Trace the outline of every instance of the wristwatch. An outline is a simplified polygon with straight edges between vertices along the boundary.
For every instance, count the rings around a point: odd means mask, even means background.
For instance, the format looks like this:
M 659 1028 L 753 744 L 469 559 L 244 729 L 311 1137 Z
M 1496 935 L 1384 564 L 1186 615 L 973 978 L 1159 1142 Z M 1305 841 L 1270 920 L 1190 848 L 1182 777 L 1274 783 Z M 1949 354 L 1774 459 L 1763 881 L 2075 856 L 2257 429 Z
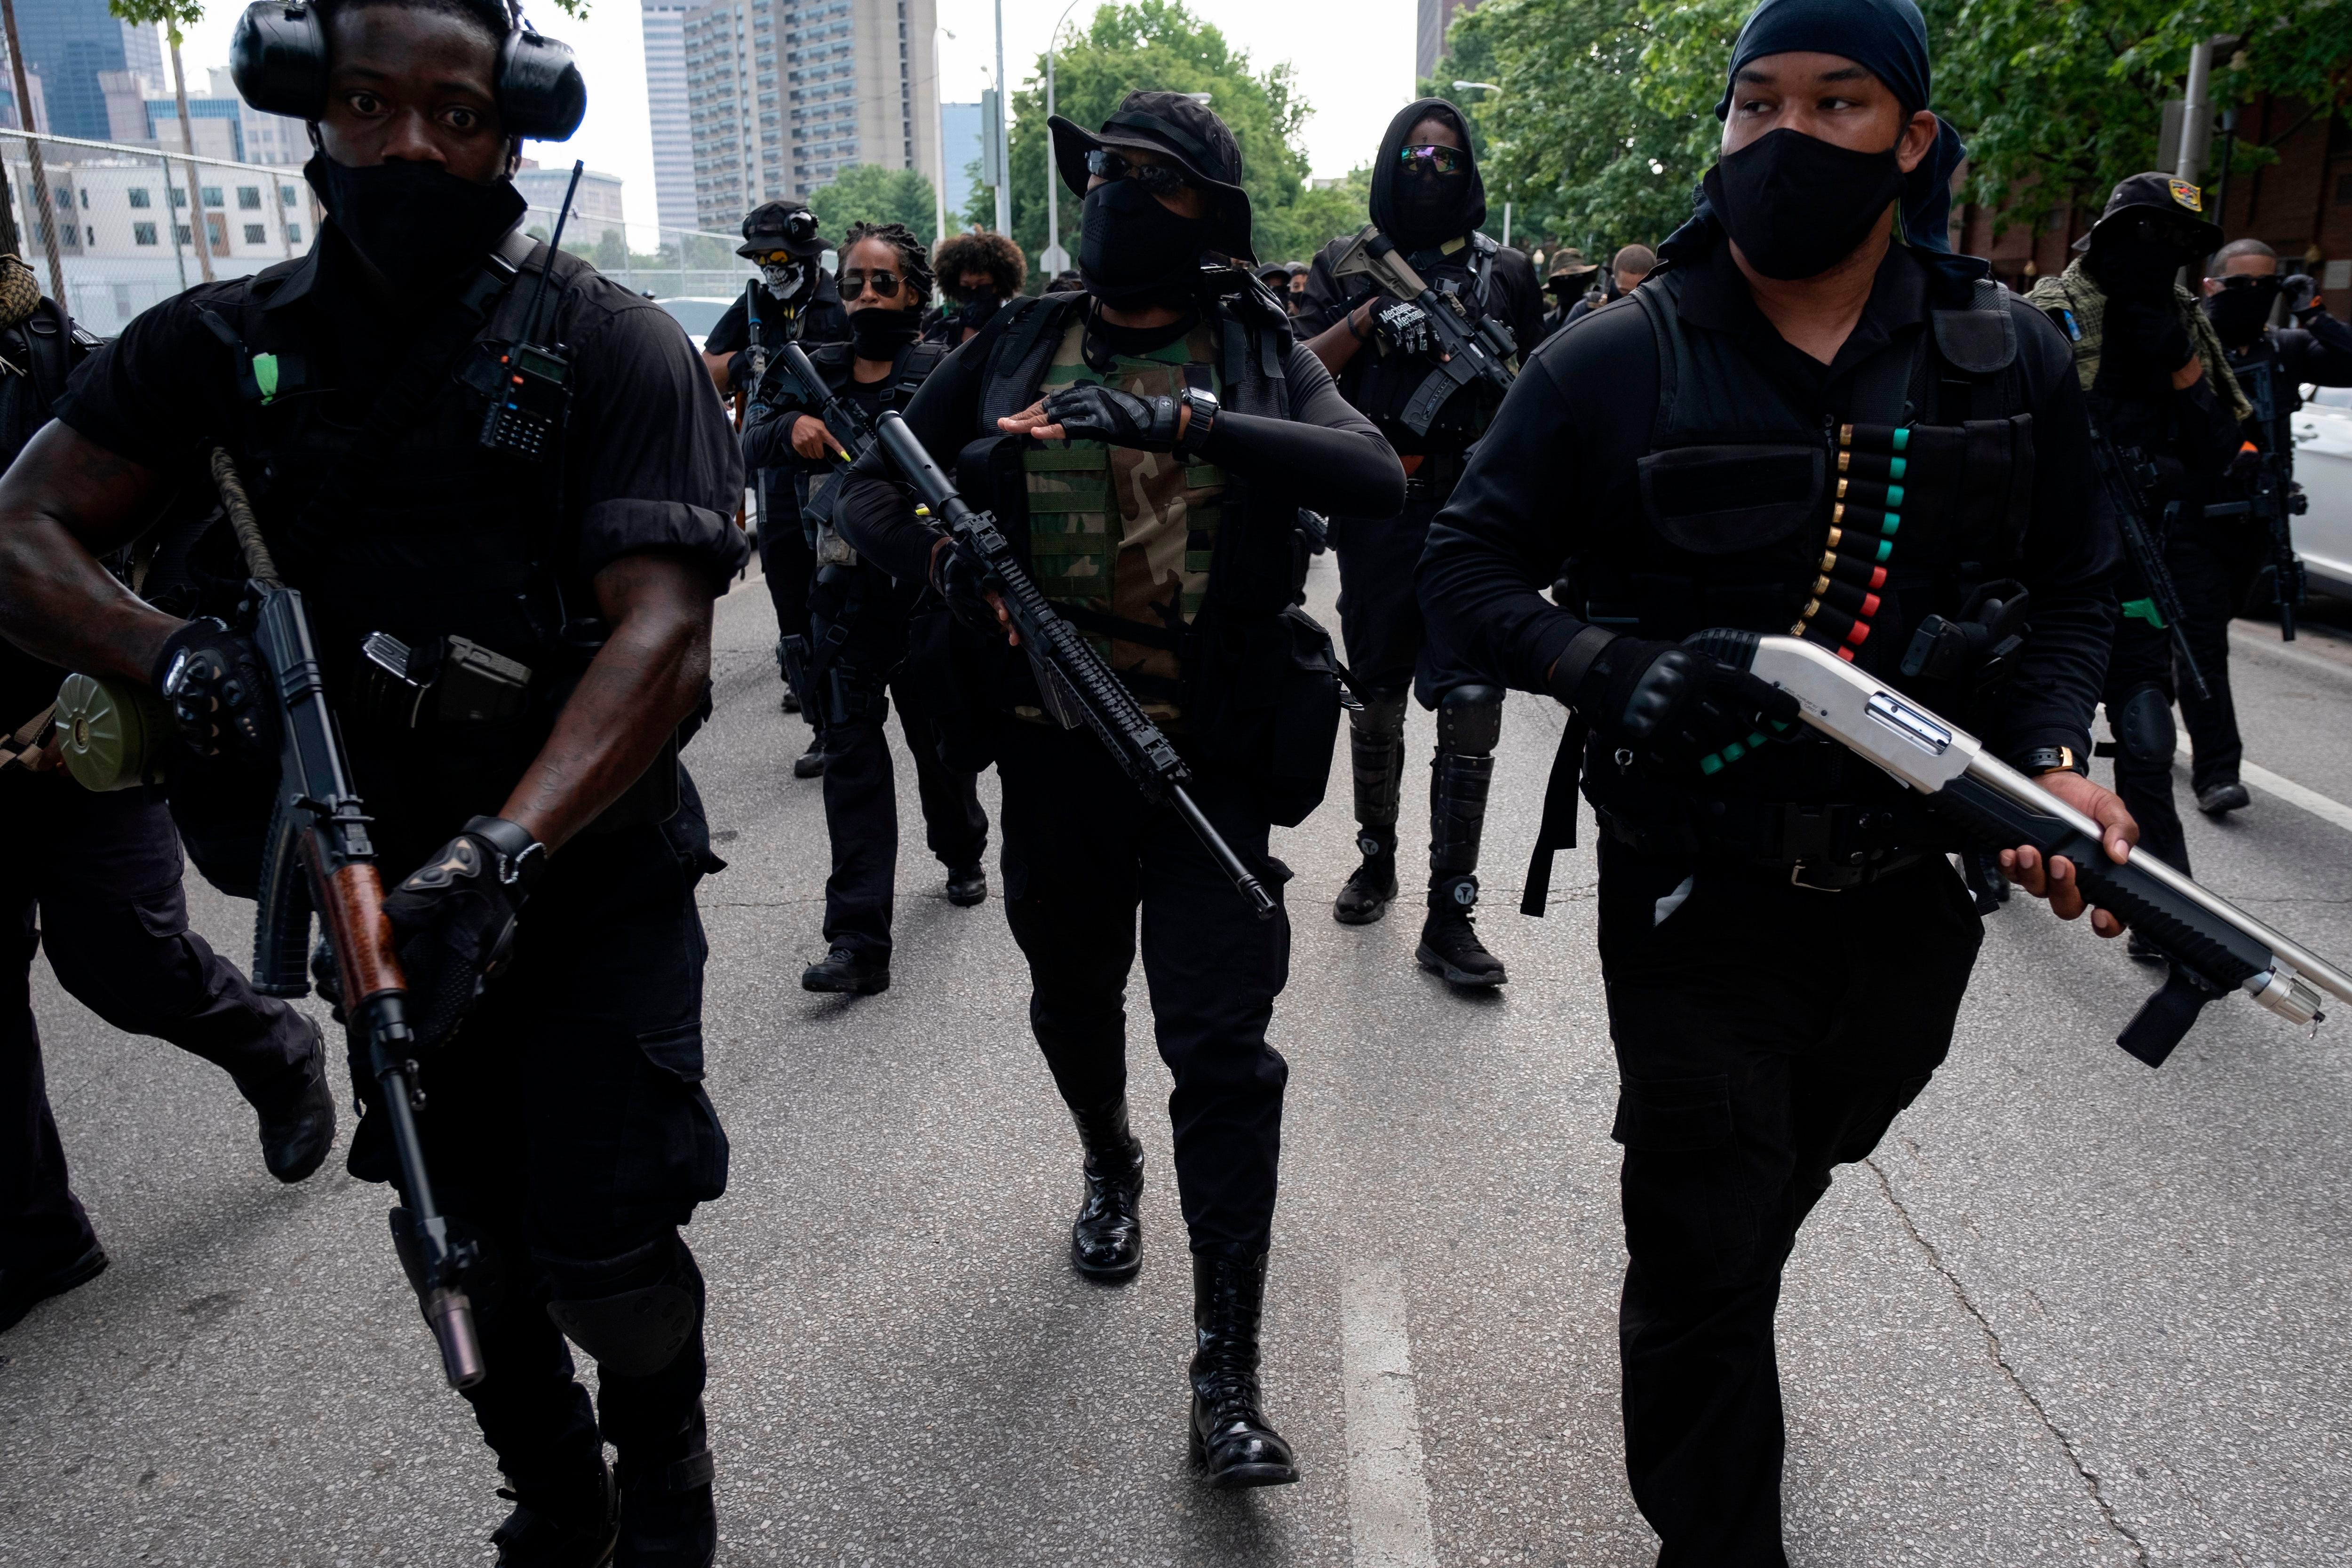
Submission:
M 1190 458 L 1197 456 L 1213 432 L 1222 405 L 1214 393 L 1202 388 L 1188 386 L 1180 396 L 1179 403 L 1191 411 L 1183 435 L 1179 438 L 1175 449 L 1179 454 Z
M 2021 770 L 2032 777 L 2061 771 L 2074 772 L 2083 775 L 2087 773 L 2087 760 L 2080 757 L 2069 745 L 2038 747 L 2027 752 Z

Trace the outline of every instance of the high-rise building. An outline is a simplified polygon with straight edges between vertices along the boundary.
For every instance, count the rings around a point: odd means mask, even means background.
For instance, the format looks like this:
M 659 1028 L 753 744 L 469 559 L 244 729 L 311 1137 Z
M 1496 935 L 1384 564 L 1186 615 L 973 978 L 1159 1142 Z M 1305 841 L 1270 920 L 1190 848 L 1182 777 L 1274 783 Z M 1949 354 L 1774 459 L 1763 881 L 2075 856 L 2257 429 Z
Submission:
M 49 129 L 55 134 L 104 141 L 110 129 L 105 91 L 99 79 L 100 73 L 125 70 L 142 73 L 152 80 L 167 81 L 163 45 L 158 28 L 121 22 L 110 14 L 105 0 L 23 0 L 14 6 L 26 69 L 39 74 Z
M 260 111 L 243 101 L 226 68 L 214 68 L 209 73 L 210 92 L 190 91 L 187 100 L 192 145 L 182 136 L 176 97 L 168 86 L 138 70 L 102 71 L 98 78 L 109 119 L 104 139 L 126 144 L 193 152 L 197 156 L 266 164 L 298 164 L 307 161 L 310 152 L 303 121 Z
M 626 223 L 623 195 L 624 182 L 619 176 L 591 170 L 583 172 L 563 229 L 564 247 L 586 252 L 593 250 L 607 233 L 625 233 Z M 541 166 L 527 159 L 513 177 L 513 184 L 530 207 L 525 227 L 543 238 L 550 237 L 572 177 L 570 163 Z
M 698 226 L 695 190 L 694 127 L 690 113 L 684 37 L 685 19 L 690 8 L 688 0 L 640 0 L 658 224 L 665 228 L 689 229 Z
M 698 226 L 722 232 L 734 229 L 748 208 L 766 200 L 806 195 L 850 166 L 865 163 L 930 173 L 936 165 L 936 69 L 933 60 L 934 0 L 708 0 L 685 14 L 683 39 Z
M 941 187 L 950 231 L 960 231 L 965 226 L 964 209 L 973 188 L 972 166 L 982 155 L 981 104 L 950 102 L 940 105 L 943 148 L 943 180 Z
M 1415 60 L 1416 79 L 1431 78 L 1445 50 L 1445 34 L 1453 19 L 1461 13 L 1475 8 L 1480 0 L 1418 0 Z

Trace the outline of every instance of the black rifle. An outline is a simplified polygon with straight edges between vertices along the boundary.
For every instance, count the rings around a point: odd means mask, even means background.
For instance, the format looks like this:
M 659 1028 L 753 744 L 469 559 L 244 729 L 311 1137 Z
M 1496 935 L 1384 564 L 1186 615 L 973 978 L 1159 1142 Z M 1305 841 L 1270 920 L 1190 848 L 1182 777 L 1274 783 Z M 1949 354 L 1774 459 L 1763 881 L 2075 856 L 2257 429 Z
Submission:
M 314 910 L 334 957 L 349 1039 L 365 1049 L 399 1163 L 407 1206 L 391 1211 L 394 1238 L 438 1344 L 447 1382 L 460 1390 L 481 1381 L 485 1371 L 462 1277 L 474 1261 L 472 1246 L 456 1237 L 436 1203 L 415 1115 L 423 1104 L 407 1010 L 407 987 L 383 910 L 383 887 L 369 830 L 372 820 L 355 789 L 336 719 L 328 702 L 310 622 L 301 594 L 279 579 L 231 458 L 216 447 L 210 462 L 258 599 L 254 638 L 278 701 L 282 730 L 280 777 L 262 868 L 253 979 L 257 991 L 293 999 L 308 994 L 310 918 Z
M 2181 665 L 2200 699 L 2211 693 L 2187 640 L 2179 595 L 2169 574 L 2159 538 L 2147 525 L 2145 504 L 2157 480 L 2156 468 L 2136 447 L 2120 453 L 2093 421 L 2089 421 L 2092 448 L 2102 485 L 2122 531 L 2127 552 L 2147 584 L 2150 600 L 2172 637 Z
M 2277 416 L 2273 363 L 2259 360 L 2238 375 L 2252 404 L 2260 437 L 2249 500 L 2205 507 L 2203 515 L 2209 518 L 2244 515 L 2262 524 L 2266 531 L 2283 642 L 2296 639 L 2296 615 L 2308 599 L 2306 572 L 2294 547 L 2291 518 L 2306 512 L 2309 500 L 2293 477 L 2292 453 L 2272 450 Z
M 1365 226 L 1333 267 L 1334 277 L 1367 276 L 1393 298 L 1416 305 L 1429 320 L 1446 357 L 1412 395 L 1402 417 L 1408 428 L 1424 435 L 1454 391 L 1482 378 L 1500 392 L 1507 392 L 1515 377 L 1507 362 L 1518 351 L 1509 331 L 1500 322 L 1483 314 L 1475 321 L 1457 293 L 1434 289 L 1418 275 L 1391 241 L 1374 226 Z
M 823 420 L 828 426 L 850 431 L 855 455 L 860 455 L 877 440 L 876 427 L 861 409 L 831 389 L 798 343 L 787 342 L 779 352 L 779 357 L 793 378 L 801 383 L 808 397 L 817 405 Z
M 1012 627 L 1028 655 L 1045 713 L 1064 729 L 1092 729 L 1147 800 L 1173 806 L 1261 919 L 1271 919 L 1277 906 L 1261 881 L 1220 835 L 1186 790 L 1192 770 L 1090 643 L 1052 607 L 990 514 L 970 508 L 897 411 L 885 410 L 873 426 L 877 442 L 898 472 L 909 482 L 935 521 L 945 525 L 953 549 L 984 574 L 990 588 L 1001 597 Z

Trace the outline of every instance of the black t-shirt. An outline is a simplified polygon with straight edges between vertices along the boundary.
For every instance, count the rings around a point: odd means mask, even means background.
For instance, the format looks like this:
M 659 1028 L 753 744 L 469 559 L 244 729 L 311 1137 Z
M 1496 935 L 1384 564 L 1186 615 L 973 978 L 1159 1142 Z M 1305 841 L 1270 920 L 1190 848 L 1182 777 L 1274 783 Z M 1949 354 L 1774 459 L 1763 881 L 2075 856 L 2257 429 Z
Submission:
M 656 551 L 686 554 L 705 563 L 718 581 L 740 569 L 749 550 L 732 520 L 742 491 L 742 463 L 725 412 L 682 330 L 660 308 L 569 257 L 557 258 L 551 335 L 570 350 L 572 404 L 561 459 L 559 536 L 573 541 L 569 566 L 583 580 L 622 556 Z M 243 458 L 248 429 L 233 353 L 199 317 L 205 310 L 236 321 L 248 282 L 236 279 L 194 288 L 146 310 L 84 364 L 57 412 L 68 426 L 112 452 L 192 485 L 209 486 L 208 454 L 218 444 Z M 296 327 L 315 348 L 308 377 L 331 423 L 357 426 L 428 321 L 398 314 L 361 285 L 331 225 L 271 297 L 268 310 L 299 312 Z M 406 488 L 426 483 L 415 470 L 438 460 L 420 427 L 395 445 L 383 468 Z M 266 537 L 285 516 L 256 495 Z
M 1650 450 L 1661 388 L 1655 337 L 1640 304 L 1630 297 L 1603 306 L 1547 340 L 1528 360 L 1433 527 L 1419 574 L 1422 604 L 1435 634 L 1473 663 L 1523 690 L 1547 691 L 1548 673 L 1584 623 L 1545 595 L 1564 560 L 1587 554 L 1599 533 L 1641 524 L 1636 461 Z M 2026 408 L 2033 415 L 2033 498 L 2019 574 L 2032 593 L 2032 630 L 2005 691 L 1992 743 L 2011 757 L 2049 743 L 2085 750 L 2115 617 L 2113 579 L 2120 552 L 2114 527 L 2094 504 L 2084 401 L 2066 342 L 2035 312 L 2011 309 L 2020 330 Z M 1824 364 L 1785 342 L 1758 307 L 1727 246 L 1717 244 L 1692 261 L 1681 300 L 1685 329 L 1733 333 L 1757 369 L 1832 419 L 1850 416 L 1857 368 L 1899 332 L 1920 330 L 1932 302 L 1927 268 L 1901 245 L 1889 251 L 1860 321 L 1831 363 Z
M 849 339 L 848 320 L 831 276 L 821 272 L 811 298 L 799 312 L 802 321 L 797 334 L 793 331 L 793 310 L 777 300 L 756 279 L 746 288 L 759 290 L 761 345 L 772 351 L 791 340 L 807 345 Z M 735 353 L 750 345 L 747 300 L 740 293 L 705 339 L 704 352 L 710 354 Z

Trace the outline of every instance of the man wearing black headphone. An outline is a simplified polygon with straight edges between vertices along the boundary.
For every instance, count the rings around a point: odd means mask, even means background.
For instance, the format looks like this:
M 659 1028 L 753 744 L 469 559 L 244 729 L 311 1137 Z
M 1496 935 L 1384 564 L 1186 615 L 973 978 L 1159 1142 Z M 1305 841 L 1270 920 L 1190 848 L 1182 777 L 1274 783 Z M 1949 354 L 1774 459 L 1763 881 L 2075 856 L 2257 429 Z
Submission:
M 99 565 L 225 452 L 241 473 L 281 575 L 304 595 L 380 861 L 400 881 L 384 908 L 410 986 L 425 1099 L 417 1116 L 439 1205 L 479 1250 L 467 1279 L 488 1376 L 466 1391 L 516 1504 L 495 1535 L 501 1564 L 709 1564 L 717 1548 L 704 1414 L 703 1281 L 677 1228 L 724 1188 L 728 1145 L 700 1082 L 702 935 L 691 889 L 717 862 L 677 747 L 708 693 L 712 599 L 747 554 L 732 519 L 742 488 L 736 446 L 690 343 L 658 308 L 516 231 L 525 209 L 509 179 L 524 140 L 568 137 L 586 103 L 572 55 L 487 0 L 269 0 L 247 12 L 232 51 L 239 91 L 259 110 L 308 119 L 318 152 L 305 172 L 330 217 L 307 257 L 167 300 L 102 347 L 0 484 L 0 632 L 39 658 L 162 692 L 187 742 L 172 782 L 266 814 L 278 763 L 273 692 L 239 620 L 235 545 L 214 614 L 182 621 L 137 598 Z M 398 1181 L 381 1109 L 362 1118 L 349 1164 L 362 1180 Z M 526 368 L 546 426 L 520 443 L 496 412 Z M 598 1362 L 601 1412 L 576 1381 L 567 1339 Z

